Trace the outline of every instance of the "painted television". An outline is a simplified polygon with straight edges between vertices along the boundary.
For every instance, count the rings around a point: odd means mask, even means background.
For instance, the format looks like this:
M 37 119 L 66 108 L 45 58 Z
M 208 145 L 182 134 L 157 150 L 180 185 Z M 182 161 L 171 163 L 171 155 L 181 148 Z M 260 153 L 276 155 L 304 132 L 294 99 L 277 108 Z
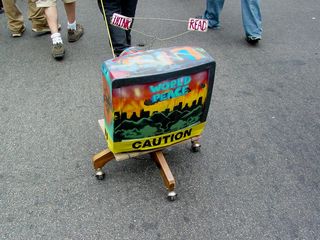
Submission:
M 105 137 L 110 150 L 114 153 L 142 151 L 166 147 L 200 135 L 204 129 L 209 109 L 213 87 L 215 71 L 215 61 L 206 51 L 199 47 L 183 46 L 144 51 L 142 50 L 130 49 L 120 57 L 105 61 L 101 66 L 104 103 Z

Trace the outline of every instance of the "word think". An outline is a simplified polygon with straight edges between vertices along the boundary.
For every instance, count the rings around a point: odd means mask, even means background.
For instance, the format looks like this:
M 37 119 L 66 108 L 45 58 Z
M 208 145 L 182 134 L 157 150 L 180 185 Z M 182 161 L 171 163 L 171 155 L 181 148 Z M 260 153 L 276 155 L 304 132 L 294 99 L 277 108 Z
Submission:
M 116 13 L 115 12 L 112 16 L 111 20 L 111 24 L 117 27 L 127 30 L 129 30 L 131 26 L 132 22 L 132 18 L 127 17 Z

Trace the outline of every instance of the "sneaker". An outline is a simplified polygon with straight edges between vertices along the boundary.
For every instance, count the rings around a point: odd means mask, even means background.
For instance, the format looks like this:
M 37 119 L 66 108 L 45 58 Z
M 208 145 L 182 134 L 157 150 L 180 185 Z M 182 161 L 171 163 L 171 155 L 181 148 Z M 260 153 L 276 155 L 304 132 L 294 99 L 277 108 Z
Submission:
M 52 54 L 53 58 L 58 59 L 62 59 L 64 57 L 65 51 L 64 47 L 62 43 L 55 43 L 57 44 L 53 44 L 52 49 Z
M 68 29 L 68 41 L 70 42 L 74 42 L 79 40 L 83 34 L 84 33 L 84 29 L 82 25 L 78 24 L 76 24 L 76 30 L 74 30 Z
M 246 40 L 249 44 L 254 45 L 258 43 L 261 39 L 261 37 L 247 36 L 246 35 Z
M 21 37 L 22 36 L 26 29 L 24 25 L 23 25 L 19 31 L 15 32 L 11 32 L 11 36 L 15 38 L 17 37 Z
M 210 26 L 208 24 L 208 27 L 209 29 L 218 30 L 221 28 L 220 25 Z M 209 20 L 204 17 L 205 16 L 200 15 L 195 17 L 197 19 L 205 19 L 209 21 Z
M 4 13 L 4 12 L 3 8 L 0 8 L 0 14 Z
M 34 26 L 32 27 L 32 31 L 38 33 L 50 33 L 51 31 L 47 23 L 46 25 L 40 26 Z M 58 30 L 62 29 L 61 28 L 61 24 L 58 24 Z

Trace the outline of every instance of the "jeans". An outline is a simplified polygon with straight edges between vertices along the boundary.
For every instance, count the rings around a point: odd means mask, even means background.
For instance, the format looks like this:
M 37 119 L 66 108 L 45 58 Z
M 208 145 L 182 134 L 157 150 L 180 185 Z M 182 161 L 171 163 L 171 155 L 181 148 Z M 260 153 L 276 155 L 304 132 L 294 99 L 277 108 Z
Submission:
M 243 26 L 246 36 L 261 37 L 262 33 L 262 21 L 260 9 L 260 0 L 241 0 L 242 16 Z M 220 12 L 223 10 L 224 0 L 207 0 L 205 13 L 203 17 L 209 21 L 209 28 L 220 28 L 220 20 L 219 22 Z
M 131 46 L 131 31 L 129 30 L 125 30 L 114 26 L 110 24 L 110 20 L 113 14 L 116 13 L 129 17 L 133 18 L 135 15 L 136 8 L 138 0 L 102 0 L 107 19 L 109 29 L 114 50 L 115 55 L 119 56 L 118 55 L 127 48 Z M 101 13 L 102 11 L 101 0 L 97 0 Z

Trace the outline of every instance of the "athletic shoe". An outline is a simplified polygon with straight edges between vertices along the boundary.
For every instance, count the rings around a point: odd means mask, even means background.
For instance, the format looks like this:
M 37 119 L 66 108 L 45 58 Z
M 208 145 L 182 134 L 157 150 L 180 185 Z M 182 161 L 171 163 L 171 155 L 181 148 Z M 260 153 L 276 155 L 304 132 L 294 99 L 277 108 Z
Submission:
M 258 43 L 261 39 L 261 37 L 247 36 L 246 35 L 246 40 L 249 44 L 254 45 Z
M 74 30 L 68 29 L 68 41 L 70 42 L 74 42 L 79 40 L 83 34 L 84 33 L 84 29 L 82 25 L 78 24 L 76 24 L 76 30 Z
M 208 24 L 208 28 L 213 30 L 217 30 L 221 28 L 219 25 L 213 26 L 209 26 Z M 204 17 L 205 16 L 200 15 L 195 17 L 197 19 L 205 19 L 209 21 L 209 20 Z
M 62 43 L 55 43 L 57 44 L 53 44 L 52 49 L 52 54 L 53 58 L 58 59 L 62 59 L 64 57 L 65 51 L 64 47 Z
M 11 32 L 11 36 L 15 38 L 17 37 L 21 37 L 25 31 L 26 29 L 24 25 L 20 28 L 20 30 L 16 32 Z

